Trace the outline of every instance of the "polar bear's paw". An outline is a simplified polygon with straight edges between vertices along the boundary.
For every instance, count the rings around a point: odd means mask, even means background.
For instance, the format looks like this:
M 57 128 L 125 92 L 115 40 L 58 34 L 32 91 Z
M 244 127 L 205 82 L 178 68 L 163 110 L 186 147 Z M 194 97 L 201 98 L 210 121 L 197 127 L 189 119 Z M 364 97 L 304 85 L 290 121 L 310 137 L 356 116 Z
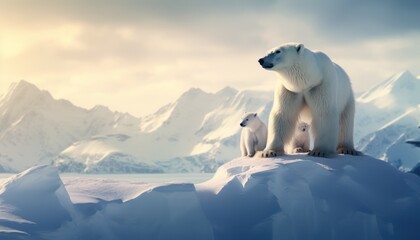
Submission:
M 298 147 L 293 149 L 293 153 L 306 153 L 310 151 L 302 148 L 302 147 Z
M 303 152 L 303 148 L 299 147 L 293 149 L 293 153 L 302 153 Z
M 358 151 L 353 148 L 343 147 L 339 147 L 336 152 L 338 153 L 336 154 L 343 154 L 357 156 L 363 155 L 362 153 Z
M 320 157 L 329 158 L 334 156 L 336 154 L 328 152 L 326 152 L 321 150 L 317 150 L 316 149 L 309 151 L 308 155 L 311 156 Z
M 282 151 L 267 150 L 263 150 L 265 151 L 259 152 L 259 156 L 263 158 L 270 158 L 280 156 L 284 154 L 284 152 Z

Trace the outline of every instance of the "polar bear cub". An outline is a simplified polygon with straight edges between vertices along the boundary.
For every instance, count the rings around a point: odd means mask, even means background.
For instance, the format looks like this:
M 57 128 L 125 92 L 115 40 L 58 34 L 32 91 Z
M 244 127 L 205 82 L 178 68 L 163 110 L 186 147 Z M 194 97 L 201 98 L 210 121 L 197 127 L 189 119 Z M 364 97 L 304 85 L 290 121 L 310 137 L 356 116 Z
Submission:
M 242 156 L 253 157 L 257 151 L 261 151 L 265 149 L 267 140 L 267 127 L 260 119 L 257 115 L 257 113 L 245 113 L 239 126 L 243 127 L 241 134 L 240 143 L 241 152 Z
M 311 126 L 314 139 L 314 146 L 308 155 L 327 157 L 340 153 L 355 155 L 360 154 L 354 149 L 353 134 L 355 107 L 355 101 L 349 78 L 343 69 L 322 52 L 313 51 L 298 43 L 290 43 L 276 47 L 258 61 L 263 68 L 277 73 L 279 77 L 275 91 L 273 105 L 269 119 L 267 146 L 260 156 L 265 157 L 271 157 L 283 154 L 285 144 L 291 140 L 299 116 L 304 109 L 308 109 L 312 118 Z
M 300 122 L 297 127 L 292 141 L 292 152 L 295 153 L 302 153 L 309 152 L 310 150 L 310 134 L 309 136 L 310 125 L 304 122 Z

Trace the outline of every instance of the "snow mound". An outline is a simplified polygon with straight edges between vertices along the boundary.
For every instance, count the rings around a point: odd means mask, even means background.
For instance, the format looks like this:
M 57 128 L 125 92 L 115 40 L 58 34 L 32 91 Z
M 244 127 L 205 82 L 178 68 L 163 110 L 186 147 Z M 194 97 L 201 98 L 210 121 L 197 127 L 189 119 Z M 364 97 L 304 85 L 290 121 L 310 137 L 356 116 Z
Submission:
M 30 239 L 42 239 L 40 233 L 54 231 L 61 227 L 65 223 L 72 222 L 75 216 L 73 205 L 56 169 L 48 166 L 35 167 L 14 176 L 5 181 L 0 188 L 0 236 L 7 236 L 7 239 L 21 239 L 24 235 Z
M 339 156 L 333 159 L 315 158 L 302 155 L 292 155 L 274 159 L 238 158 L 220 167 L 212 179 L 201 184 L 179 183 L 154 184 L 82 178 L 68 178 L 64 187 L 55 169 L 48 167 L 36 167 L 11 178 L 0 187 L 0 238 L 5 239 L 199 239 L 345 239 L 420 239 L 417 223 L 420 222 L 420 178 L 414 174 L 401 172 L 385 162 L 366 156 L 357 157 Z
M 279 159 L 237 159 L 226 164 L 219 169 L 212 180 L 197 186 L 198 191 L 201 192 L 202 205 L 214 227 L 215 233 L 221 239 L 410 239 L 418 239 L 420 234 L 414 224 L 420 222 L 420 178 L 414 175 L 401 173 L 387 163 L 367 156 L 359 157 L 340 156 L 334 159 L 316 158 L 305 156 L 286 156 Z

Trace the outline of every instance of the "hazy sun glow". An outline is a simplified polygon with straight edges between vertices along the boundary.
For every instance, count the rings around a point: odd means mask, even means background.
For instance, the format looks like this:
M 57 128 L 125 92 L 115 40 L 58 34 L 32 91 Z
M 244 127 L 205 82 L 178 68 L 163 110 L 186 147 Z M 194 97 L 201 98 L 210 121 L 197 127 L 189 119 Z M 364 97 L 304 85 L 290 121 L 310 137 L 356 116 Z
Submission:
M 397 6 L 374 1 L 369 7 L 377 7 L 378 16 L 365 14 L 354 8 L 347 9 L 337 3 L 322 1 L 315 6 L 309 1 L 305 1 L 311 11 L 303 9 L 291 2 L 265 0 L 260 2 L 248 1 L 182 1 L 175 3 L 168 1 L 120 1 L 116 2 L 88 1 L 39 1 L 37 6 L 26 1 L 12 1 L 2 4 L 0 11 L 0 94 L 6 92 L 10 83 L 24 79 L 52 93 L 54 97 L 67 99 L 80 106 L 89 108 L 98 104 L 107 105 L 113 110 L 129 112 L 137 116 L 144 115 L 173 100 L 189 88 L 195 87 L 214 92 L 226 86 L 242 89 L 272 90 L 276 76 L 259 68 L 256 60 L 269 49 L 279 44 L 292 41 L 304 43 L 309 48 L 322 50 L 343 66 L 351 77 L 356 92 L 363 90 L 397 72 L 407 69 L 418 75 L 420 61 L 420 30 L 405 19 L 417 20 L 416 16 L 404 17 L 410 15 Z M 388 24 L 380 17 L 385 13 L 392 13 L 401 20 Z M 343 13 L 350 14 L 349 10 L 358 18 L 347 18 Z

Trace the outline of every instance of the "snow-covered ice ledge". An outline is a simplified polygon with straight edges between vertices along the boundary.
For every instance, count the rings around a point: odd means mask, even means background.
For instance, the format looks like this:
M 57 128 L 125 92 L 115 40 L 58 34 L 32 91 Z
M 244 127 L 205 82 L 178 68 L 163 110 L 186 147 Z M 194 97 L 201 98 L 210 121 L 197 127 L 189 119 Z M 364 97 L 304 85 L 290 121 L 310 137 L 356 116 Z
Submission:
M 366 156 L 359 157 L 339 156 L 333 159 L 315 158 L 302 155 L 292 155 L 274 159 L 238 158 L 220 167 L 212 179 L 202 184 L 179 183 L 149 184 L 96 179 L 74 178 L 63 183 L 55 169 L 47 166 L 35 167 L 12 177 L 3 183 L 0 189 L 0 239 L 168 239 L 256 239 L 260 240 L 271 239 L 420 239 L 420 178 L 413 174 L 400 172 L 385 162 Z

